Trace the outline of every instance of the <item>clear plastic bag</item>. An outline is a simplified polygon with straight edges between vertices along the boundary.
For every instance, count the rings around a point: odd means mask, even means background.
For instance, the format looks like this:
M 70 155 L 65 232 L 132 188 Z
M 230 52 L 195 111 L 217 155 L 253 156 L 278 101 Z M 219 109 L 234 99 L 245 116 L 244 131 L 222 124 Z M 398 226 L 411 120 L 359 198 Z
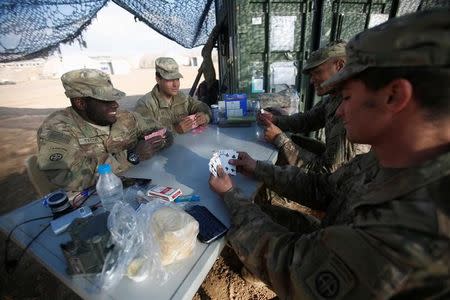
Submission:
M 195 219 L 181 209 L 172 207 L 162 207 L 155 211 L 153 214 L 149 228 L 158 242 L 161 252 L 160 258 L 163 266 L 169 265 L 177 262 L 192 255 L 196 244 L 196 240 L 199 230 L 199 224 Z
M 261 108 L 276 114 L 279 115 L 290 115 L 299 111 L 300 99 L 298 93 L 295 89 L 289 87 L 277 93 L 264 93 L 258 95 Z
M 162 284 L 168 281 L 172 273 L 176 272 L 176 268 L 167 266 L 191 255 L 196 245 L 196 237 L 198 233 L 198 223 L 180 208 L 173 204 L 159 199 L 144 196 L 142 192 L 137 192 L 136 196 L 141 204 L 137 211 L 128 203 L 121 202 L 115 204 L 108 219 L 108 227 L 114 247 L 107 255 L 100 278 L 100 284 L 103 289 L 109 289 L 118 284 L 124 275 L 137 282 L 150 278 L 155 282 Z M 177 219 L 166 219 L 171 216 Z

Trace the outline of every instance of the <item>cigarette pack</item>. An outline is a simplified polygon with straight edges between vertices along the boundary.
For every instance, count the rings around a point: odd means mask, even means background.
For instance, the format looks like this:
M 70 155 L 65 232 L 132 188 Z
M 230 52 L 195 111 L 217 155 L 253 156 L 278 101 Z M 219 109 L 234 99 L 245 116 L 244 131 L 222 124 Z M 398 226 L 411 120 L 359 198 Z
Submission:
M 157 185 L 152 185 L 147 192 L 148 197 L 149 196 L 156 196 L 168 201 L 173 201 L 178 197 L 182 195 L 182 193 L 180 189 L 165 186 Z

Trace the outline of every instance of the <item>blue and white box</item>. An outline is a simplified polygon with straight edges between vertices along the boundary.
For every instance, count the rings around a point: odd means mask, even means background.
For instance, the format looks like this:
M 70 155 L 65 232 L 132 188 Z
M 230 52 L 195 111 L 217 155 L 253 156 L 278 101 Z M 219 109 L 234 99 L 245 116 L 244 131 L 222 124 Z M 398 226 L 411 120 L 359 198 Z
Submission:
M 228 118 L 233 117 L 242 117 L 247 116 L 247 95 L 245 94 L 224 94 L 223 97 L 225 104 L 226 117 Z

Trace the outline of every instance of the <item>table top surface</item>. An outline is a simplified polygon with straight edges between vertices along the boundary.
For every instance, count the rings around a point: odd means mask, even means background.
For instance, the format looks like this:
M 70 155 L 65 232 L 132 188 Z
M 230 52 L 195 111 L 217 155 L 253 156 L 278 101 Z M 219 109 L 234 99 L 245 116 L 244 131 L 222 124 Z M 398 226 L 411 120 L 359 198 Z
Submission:
M 209 175 L 208 163 L 214 151 L 222 149 L 232 149 L 238 151 L 246 151 L 256 160 L 275 161 L 277 152 L 274 147 L 267 143 L 258 141 L 255 126 L 242 128 L 221 128 L 214 126 L 208 126 L 205 131 L 197 134 L 191 133 L 175 136 L 174 144 L 156 155 L 125 172 L 125 176 L 141 178 L 152 178 L 152 183 L 179 188 L 185 195 L 193 193 L 200 195 L 201 201 L 197 204 L 205 206 L 226 225 L 230 225 L 228 213 L 224 203 L 218 196 L 209 189 L 208 181 Z M 225 244 L 225 237 L 210 244 L 197 243 L 193 255 L 186 259 L 177 266 L 176 272 L 171 274 L 169 281 L 162 285 L 149 279 L 139 283 L 124 277 L 118 285 L 109 291 L 101 290 L 97 283 L 95 276 L 88 276 L 84 275 L 70 276 L 66 274 L 66 262 L 59 245 L 70 240 L 69 233 L 64 233 L 57 236 L 49 228 L 33 242 L 28 251 L 53 274 L 83 298 L 88 299 L 191 299 L 205 278 Z M 33 218 L 51 215 L 50 211 L 39 200 L 26 205 L 0 217 L 0 229 L 7 234 L 18 224 Z M 51 218 L 24 224 L 15 230 L 12 239 L 23 247 L 46 226 Z M 239 174 L 232 179 L 250 198 L 256 190 L 257 182 Z

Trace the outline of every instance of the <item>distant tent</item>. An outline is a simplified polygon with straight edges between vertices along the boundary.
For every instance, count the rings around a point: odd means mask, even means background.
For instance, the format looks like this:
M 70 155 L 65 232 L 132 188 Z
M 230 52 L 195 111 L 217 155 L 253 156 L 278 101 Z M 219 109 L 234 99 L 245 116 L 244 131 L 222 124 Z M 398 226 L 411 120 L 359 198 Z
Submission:
M 157 57 L 163 56 L 167 57 L 171 57 L 181 66 L 189 66 L 198 67 L 201 63 L 203 59 L 200 54 L 200 50 L 190 50 L 185 52 L 181 54 L 178 52 L 170 52 L 155 54 L 146 54 L 141 57 L 139 61 L 139 68 L 144 69 L 149 69 L 154 68 L 154 64 Z
M 154 68 L 154 64 L 155 62 L 156 56 L 152 54 L 146 54 L 142 56 L 139 61 L 139 68 L 143 69 L 147 69 Z
M 110 62 L 109 63 L 111 67 L 112 65 L 112 72 L 111 74 L 119 75 L 126 74 L 130 72 L 131 67 L 130 63 L 126 60 L 121 58 L 112 58 Z
M 126 74 L 130 71 L 131 67 L 130 63 L 124 59 L 105 56 L 97 56 L 89 57 L 85 55 L 69 55 L 71 56 L 57 57 L 51 57 L 44 63 L 41 74 L 43 78 L 59 78 L 63 74 L 71 70 L 83 68 L 88 68 L 97 69 L 109 74 Z
M 49 58 L 44 65 L 42 71 L 42 77 L 47 78 L 60 78 L 62 74 L 71 70 L 83 68 L 89 68 L 101 70 L 101 66 L 100 62 L 94 60 L 86 56 L 80 55 L 73 56 L 67 56 L 63 58 L 55 57 Z

